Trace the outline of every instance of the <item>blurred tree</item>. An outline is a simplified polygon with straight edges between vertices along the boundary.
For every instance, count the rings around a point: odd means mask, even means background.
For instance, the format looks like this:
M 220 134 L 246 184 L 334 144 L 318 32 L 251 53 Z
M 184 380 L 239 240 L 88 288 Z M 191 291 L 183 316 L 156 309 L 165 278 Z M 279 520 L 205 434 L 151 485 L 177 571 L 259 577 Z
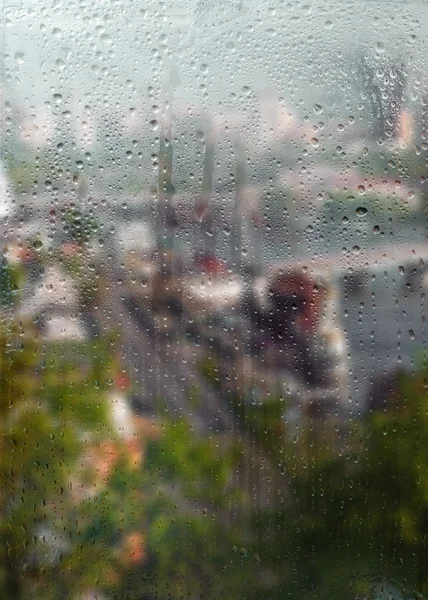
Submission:
M 73 589 L 80 592 L 86 584 L 98 578 L 98 571 L 108 558 L 103 549 L 82 544 L 79 539 L 81 525 L 85 520 L 85 506 L 74 497 L 73 478 L 82 456 L 82 450 L 89 441 L 95 444 L 108 435 L 108 413 L 105 398 L 111 361 L 107 353 L 107 345 L 100 341 L 89 344 L 53 344 L 46 349 L 16 323 L 7 330 L 3 329 L 0 335 L 0 416 L 2 427 L 0 455 L 0 473 L 2 484 L 0 492 L 0 555 L 0 598 L 22 600 L 30 597 L 48 600 L 65 596 Z
M 230 442 L 221 444 L 214 439 L 201 439 L 195 436 L 185 422 L 165 422 L 161 436 L 149 445 L 146 460 L 147 488 L 144 493 L 147 530 L 146 548 L 148 558 L 142 568 L 137 562 L 120 578 L 123 587 L 119 598 L 137 598 L 178 599 L 183 597 L 213 599 L 250 597 L 258 565 L 251 550 L 251 532 L 248 528 L 248 509 L 245 492 L 235 487 L 231 476 L 237 457 L 236 443 Z
M 15 303 L 22 279 L 22 273 L 18 267 L 11 264 L 4 258 L 0 267 L 0 306 L 3 308 L 10 307 Z
M 106 598 L 177 599 L 183 597 L 242 598 L 256 565 L 248 544 L 250 532 L 245 528 L 247 511 L 243 492 L 233 487 L 231 475 L 236 461 L 236 448 L 210 439 L 195 438 L 186 423 L 165 423 L 160 438 L 154 425 L 138 420 L 133 433 L 122 433 L 110 410 L 113 400 L 106 394 L 115 381 L 111 346 L 108 340 L 41 344 L 29 328 L 14 324 L 0 334 L 0 415 L 2 426 L 0 454 L 0 474 L 2 485 L 0 492 L 0 597 L 9 600 L 79 598 L 93 589 Z
M 275 575 L 265 597 L 274 598 L 286 597 L 325 600 L 335 597 L 352 600 L 358 597 L 382 598 L 381 588 L 394 587 L 393 598 L 426 598 L 428 594 L 427 549 L 428 521 L 428 441 L 427 385 L 428 372 L 427 368 L 419 377 L 401 375 L 397 392 L 393 394 L 386 410 L 370 412 L 363 421 L 352 425 L 352 430 L 345 433 L 339 429 L 329 431 L 310 421 L 300 427 L 299 436 L 282 447 L 283 456 L 281 462 L 286 485 L 285 501 L 281 509 L 273 508 L 255 513 L 255 537 L 266 534 L 269 541 L 261 554 L 263 568 L 272 570 Z
M 64 218 L 64 228 L 72 240 L 81 244 L 86 243 L 99 231 L 99 225 L 91 212 L 83 212 L 75 207 L 71 207 L 66 212 Z
M 372 118 L 372 131 L 376 140 L 390 138 L 398 133 L 400 113 L 404 102 L 404 97 L 407 81 L 405 65 L 398 60 L 393 60 L 389 57 L 385 57 L 380 65 L 377 56 L 375 62 L 371 56 L 361 54 L 357 57 L 356 64 L 357 77 L 361 80 L 362 90 L 362 96 L 367 102 Z M 355 63 L 355 56 L 351 59 Z

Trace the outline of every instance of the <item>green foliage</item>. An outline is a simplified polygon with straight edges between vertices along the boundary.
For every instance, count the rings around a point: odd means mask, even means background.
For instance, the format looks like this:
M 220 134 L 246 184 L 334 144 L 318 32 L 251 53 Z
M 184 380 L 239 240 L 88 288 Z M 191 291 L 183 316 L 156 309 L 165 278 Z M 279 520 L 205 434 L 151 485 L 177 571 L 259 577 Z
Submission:
M 235 550 L 248 542 L 245 494 L 232 485 L 231 478 L 237 455 L 235 445 L 230 442 L 221 444 L 213 438 L 198 439 L 184 422 L 164 424 L 161 436 L 148 444 L 145 462 L 131 460 L 127 443 L 122 443 L 110 423 L 108 391 L 113 382 L 110 340 L 42 345 L 25 329 L 14 325 L 0 336 L 0 416 L 2 425 L 0 471 L 3 485 L 0 494 L 0 597 L 17 600 L 28 598 L 55 600 L 60 597 L 77 597 L 86 590 L 97 589 L 109 598 L 146 598 L 167 599 L 198 595 L 208 598 L 241 598 L 246 576 L 247 554 Z M 128 546 L 133 539 L 143 546 L 142 555 L 135 558 Z M 144 435 L 140 441 L 140 454 L 145 446 Z M 239 517 L 233 516 L 239 506 Z
M 217 360 L 211 355 L 204 355 L 199 361 L 198 366 L 199 372 L 207 381 L 211 385 L 219 390 L 220 379 L 219 381 L 219 364 Z
M 422 175 L 426 175 L 427 171 L 427 167 L 422 153 L 416 153 L 414 147 L 410 147 L 405 149 L 391 151 L 385 148 L 381 149 L 370 148 L 370 152 L 366 151 L 359 158 L 358 165 L 360 170 L 369 177 L 377 177 L 382 178 L 386 177 L 397 180 L 406 181 L 415 181 Z
M 336 193 L 331 195 L 329 200 L 325 204 L 323 208 L 323 214 L 324 218 L 328 223 L 332 223 L 337 226 L 342 225 L 343 219 L 347 219 L 347 222 L 357 222 L 361 224 L 363 220 L 370 223 L 372 225 L 384 226 L 389 219 L 393 219 L 396 224 L 407 222 L 412 216 L 413 212 L 411 207 L 398 198 L 392 197 L 387 197 L 374 194 L 367 194 L 363 196 L 341 193 Z
M 378 600 L 390 589 L 393 598 L 425 598 L 428 594 L 427 548 L 428 532 L 428 368 L 422 372 L 413 377 L 401 375 L 398 391 L 392 391 L 387 410 L 370 412 L 360 421 L 355 420 L 346 425 L 341 420 L 313 418 L 303 412 L 300 422 L 292 428 L 284 420 L 285 406 L 282 398 L 266 398 L 260 403 L 251 403 L 235 395 L 229 397 L 240 431 L 249 436 L 254 451 L 242 459 L 248 463 L 251 454 L 265 457 L 274 473 L 276 500 L 253 511 L 246 526 L 251 535 L 251 547 L 260 559 L 260 565 L 249 577 L 257 598 L 281 599 L 286 598 L 316 600 L 365 598 Z M 215 386 L 219 384 L 220 366 L 215 360 L 203 359 L 200 364 L 201 373 Z
M 218 443 L 213 440 L 195 439 L 186 422 L 167 422 L 164 426 L 162 441 L 152 445 L 147 457 L 148 465 L 156 465 L 160 477 L 179 482 L 185 494 L 192 498 L 207 499 L 221 503 L 225 501 L 224 492 L 228 485 L 229 476 L 233 465 L 233 454 L 226 451 L 225 446 L 220 450 Z
M 54 600 L 95 588 L 111 599 L 177 600 L 187 598 L 249 600 L 382 598 L 380 588 L 393 589 L 397 599 L 427 597 L 428 469 L 428 369 L 413 378 L 402 376 L 398 392 L 388 410 L 369 413 L 363 420 L 347 424 L 305 417 L 292 431 L 284 418 L 284 400 L 280 397 L 253 404 L 232 395 L 229 399 L 239 425 L 235 436 L 197 436 L 186 421 L 165 421 L 152 437 L 139 432 L 140 457 L 137 461 L 110 422 L 107 393 L 112 384 L 114 363 L 109 340 L 43 345 L 16 324 L 0 335 L 0 415 L 2 426 L 0 465 L 2 488 L 0 492 L 0 598 Z M 270 502 L 256 504 L 253 483 L 261 478 L 267 484 L 274 480 L 275 497 Z M 219 381 L 219 365 L 213 360 L 203 360 L 199 367 L 215 385 Z M 249 474 L 247 484 L 236 485 L 238 473 L 252 468 L 257 480 Z
M 65 228 L 68 232 L 72 240 L 80 243 L 87 242 L 98 232 L 99 226 L 94 216 L 90 213 L 83 213 L 75 207 L 67 211 L 64 218 Z
M 251 561 L 236 551 L 248 537 L 245 514 L 249 513 L 245 500 L 246 494 L 234 486 L 231 478 L 237 455 L 230 441 L 196 438 L 185 422 L 169 422 L 164 425 L 161 439 L 152 444 L 147 455 L 147 465 L 153 481 L 161 481 L 160 497 L 150 507 L 152 522 L 149 530 L 148 543 L 152 558 L 152 568 L 158 582 L 159 597 L 203 596 L 207 598 L 240 598 L 247 585 L 246 579 L 252 574 L 248 567 Z M 235 513 L 236 507 L 240 507 L 238 518 Z
M 0 267 L 0 306 L 4 308 L 5 307 L 11 306 L 16 302 L 22 282 L 22 273 L 18 267 L 13 265 L 6 261 L 4 261 Z
M 94 345 L 60 345 L 44 348 L 15 324 L 7 331 L 2 331 L 0 338 L 0 351 L 2 358 L 0 366 L 0 414 L 2 429 L 0 455 L 0 473 L 2 484 L 0 495 L 0 526 L 1 546 L 0 597 L 19 600 L 30 597 L 49 599 L 74 586 L 77 591 L 90 579 L 96 570 L 92 561 L 84 558 L 85 554 L 92 554 L 92 548 L 73 544 L 71 537 L 82 514 L 82 506 L 73 499 L 72 480 L 82 454 L 82 440 L 90 433 L 90 438 L 94 443 L 106 436 L 108 428 L 105 395 L 108 384 L 109 361 L 101 342 Z M 78 561 L 71 558 L 80 554 Z
M 402 597 L 425 597 L 428 589 L 427 560 L 428 506 L 428 397 L 425 374 L 417 378 L 401 378 L 399 406 L 390 407 L 388 412 L 374 412 L 345 435 L 341 434 L 333 444 L 334 433 L 317 435 L 315 426 L 305 424 L 300 439 L 284 446 L 282 465 L 286 499 L 281 510 L 273 509 L 256 512 L 254 524 L 260 532 L 267 530 L 270 523 L 275 522 L 275 529 L 269 531 L 269 543 L 261 554 L 264 565 L 281 573 L 276 586 L 269 589 L 269 598 L 305 598 L 317 600 L 339 597 L 350 600 L 359 597 L 376 598 L 378 582 L 394 582 Z

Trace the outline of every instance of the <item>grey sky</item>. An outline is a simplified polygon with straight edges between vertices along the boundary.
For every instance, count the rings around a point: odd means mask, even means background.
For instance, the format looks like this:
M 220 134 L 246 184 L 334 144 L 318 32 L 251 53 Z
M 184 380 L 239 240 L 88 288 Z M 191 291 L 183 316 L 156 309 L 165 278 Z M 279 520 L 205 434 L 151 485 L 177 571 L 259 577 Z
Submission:
M 378 56 L 379 64 L 388 53 L 404 59 L 414 78 L 425 68 L 426 44 L 422 31 L 427 21 L 427 4 L 340 0 L 289 2 L 274 0 L 205 0 L 150 2 L 89 1 L 69 2 L 62 0 L 34 3 L 27 0 L 17 7 L 8 6 L 5 10 L 5 41 L 7 74 L 10 79 L 10 86 L 28 106 L 51 101 L 54 92 L 63 94 L 64 106 L 89 97 L 100 112 L 105 109 L 106 102 L 120 112 L 135 103 L 143 110 L 149 110 L 152 102 L 147 88 L 153 87 L 152 98 L 157 102 L 168 78 L 171 60 L 175 60 L 180 76 L 181 85 L 175 94 L 179 103 L 215 107 L 222 101 L 225 108 L 243 113 L 251 104 L 251 94 L 267 87 L 296 108 L 317 98 L 346 98 L 348 82 L 354 78 L 345 59 L 362 50 Z

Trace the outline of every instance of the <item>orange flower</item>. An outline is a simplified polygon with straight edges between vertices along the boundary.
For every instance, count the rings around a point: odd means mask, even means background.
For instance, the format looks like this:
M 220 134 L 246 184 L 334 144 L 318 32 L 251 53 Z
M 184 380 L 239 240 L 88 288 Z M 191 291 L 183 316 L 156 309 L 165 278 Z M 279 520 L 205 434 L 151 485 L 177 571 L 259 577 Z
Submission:
M 134 532 L 127 536 L 124 546 L 124 553 L 123 557 L 126 562 L 136 563 L 144 560 L 146 553 L 145 542 L 143 534 L 139 532 Z
M 139 441 L 138 438 L 127 440 L 126 445 L 127 450 L 131 465 L 132 467 L 141 463 L 143 457 L 143 453 L 140 440 Z

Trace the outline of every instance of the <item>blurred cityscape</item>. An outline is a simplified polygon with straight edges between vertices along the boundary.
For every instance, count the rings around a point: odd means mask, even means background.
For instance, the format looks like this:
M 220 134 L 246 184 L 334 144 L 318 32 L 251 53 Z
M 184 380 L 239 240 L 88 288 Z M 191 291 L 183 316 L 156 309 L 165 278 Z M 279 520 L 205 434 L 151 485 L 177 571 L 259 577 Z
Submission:
M 310 92 L 312 65 L 302 72 L 307 86 L 295 96 L 293 79 L 281 75 L 280 85 L 243 74 L 245 54 L 235 59 L 237 90 L 231 91 L 224 57 L 226 101 L 219 92 L 207 101 L 213 78 L 222 91 L 221 52 L 216 65 L 184 56 L 202 40 L 215 54 L 218 34 L 232 55 L 245 35 L 250 45 L 261 37 L 260 22 L 248 3 L 230 1 L 225 7 L 200 1 L 195 6 L 195 28 L 188 25 L 187 17 L 160 2 L 130 11 L 117 2 L 95 14 L 81 1 L 88 47 L 95 55 L 83 93 L 79 86 L 79 62 L 69 72 L 66 58 L 79 53 L 72 43 L 76 15 L 57 2 L 39 11 L 26 6 L 5 8 L 5 24 L 13 29 L 4 59 L 0 204 L 2 263 L 0 274 L 1 333 L 0 408 L 2 423 L 0 517 L 0 597 L 6 600 L 43 600 L 320 599 L 428 599 L 428 406 L 425 322 L 428 279 L 428 91 L 416 53 L 408 49 L 424 25 L 403 8 L 402 20 L 409 24 L 405 45 L 374 43 L 339 54 L 343 67 L 331 67 L 329 90 Z M 150 19 L 169 24 L 176 37 L 160 33 L 145 67 L 155 83 L 140 93 L 134 79 L 126 79 L 124 96 L 106 93 L 120 66 L 111 33 L 121 32 L 122 15 L 136 40 L 151 32 Z M 34 22 L 38 44 L 56 50 L 37 67 L 32 66 L 32 48 L 15 39 Z M 311 7 L 266 7 L 272 23 L 292 13 L 310 29 Z M 339 7 L 331 5 L 321 19 L 329 32 Z M 305 53 L 292 38 L 277 44 L 293 54 Z M 45 87 L 26 89 L 35 68 Z M 184 64 L 197 71 L 195 90 L 188 84 Z M 230 24 L 243 22 L 247 32 L 229 36 Z M 138 79 L 139 67 L 125 54 L 126 66 Z M 263 39 L 275 37 L 275 29 L 264 24 Z M 55 42 L 41 42 L 48 35 L 62 44 L 57 56 Z M 370 1 L 360 8 L 368 19 Z M 62 25 L 54 26 L 58 6 Z M 308 49 L 308 64 L 317 59 Z

